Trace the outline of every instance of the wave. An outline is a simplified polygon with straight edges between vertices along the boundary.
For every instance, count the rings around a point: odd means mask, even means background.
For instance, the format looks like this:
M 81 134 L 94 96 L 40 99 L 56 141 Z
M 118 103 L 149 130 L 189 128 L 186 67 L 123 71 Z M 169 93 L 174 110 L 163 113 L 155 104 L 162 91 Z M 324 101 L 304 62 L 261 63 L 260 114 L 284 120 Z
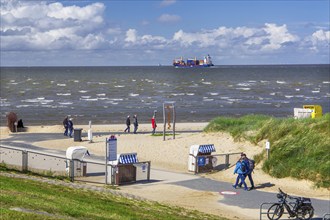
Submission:
M 286 82 L 284 81 L 276 81 L 276 83 L 281 84 L 286 84 Z
M 70 93 L 56 93 L 57 96 L 70 96 L 72 94 Z
M 243 87 L 239 88 L 235 88 L 238 90 L 242 90 L 247 91 L 252 89 L 247 87 L 248 88 L 246 88 Z
M 87 93 L 89 91 L 83 90 L 81 90 L 77 92 L 81 93 Z
M 134 97 L 139 96 L 139 94 L 131 93 L 129 93 L 129 96 Z
M 59 84 L 58 82 L 57 86 L 64 87 L 67 85 L 65 84 Z

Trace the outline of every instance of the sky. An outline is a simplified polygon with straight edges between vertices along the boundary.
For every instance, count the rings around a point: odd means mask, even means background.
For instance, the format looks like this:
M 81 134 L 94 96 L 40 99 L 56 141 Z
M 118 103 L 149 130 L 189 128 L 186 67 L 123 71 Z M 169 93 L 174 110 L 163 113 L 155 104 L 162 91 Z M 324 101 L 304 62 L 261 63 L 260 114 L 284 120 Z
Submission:
M 35 1 L 1 0 L 1 34 L 0 38 L 1 50 L 0 66 L 119 66 L 172 65 L 173 59 L 177 57 L 202 59 L 205 55 L 210 54 L 215 65 L 247 65 L 270 64 L 330 64 L 330 53 L 330 0 L 260 0 L 254 1 L 244 0 L 215 0 L 211 1 L 203 0 L 150 0 L 146 1 L 110 0 L 105 1 L 69 0 Z

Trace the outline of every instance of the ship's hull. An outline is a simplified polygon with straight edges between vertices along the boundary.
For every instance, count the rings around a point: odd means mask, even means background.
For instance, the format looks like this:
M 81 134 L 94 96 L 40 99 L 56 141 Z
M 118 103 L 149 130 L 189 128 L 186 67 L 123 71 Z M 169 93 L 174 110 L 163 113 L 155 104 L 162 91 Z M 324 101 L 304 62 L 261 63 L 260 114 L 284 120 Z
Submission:
M 214 66 L 213 64 L 209 64 L 197 65 L 186 65 L 174 64 L 172 65 L 176 67 L 174 68 L 197 68 L 210 67 Z

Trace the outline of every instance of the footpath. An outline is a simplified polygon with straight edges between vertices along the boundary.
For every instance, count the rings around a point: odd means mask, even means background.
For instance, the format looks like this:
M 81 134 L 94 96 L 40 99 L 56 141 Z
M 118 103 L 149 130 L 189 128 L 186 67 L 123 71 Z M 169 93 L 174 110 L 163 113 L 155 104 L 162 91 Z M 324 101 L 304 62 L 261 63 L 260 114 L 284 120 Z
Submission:
M 234 189 L 231 183 L 213 180 L 208 178 L 188 173 L 179 173 L 152 167 L 151 164 L 151 178 L 149 182 L 139 182 L 119 187 L 119 192 L 123 194 L 131 195 L 132 198 L 138 198 L 156 201 L 180 206 L 214 214 L 218 214 L 231 219 L 267 219 L 266 215 L 260 216 L 260 205 L 263 203 L 277 202 L 276 193 L 265 192 L 257 190 L 245 191 L 242 189 Z M 15 135 L 8 139 L 1 140 L 1 146 L 10 146 L 25 149 L 31 149 L 39 151 L 43 153 L 51 152 L 60 155 L 65 156 L 65 152 L 59 150 L 40 148 L 31 143 L 42 140 L 53 140 L 59 137 L 57 134 L 41 134 L 33 134 Z M 322 200 L 312 198 L 312 203 L 315 210 L 313 220 L 321 220 L 324 214 L 330 213 L 330 200 Z M 90 159 L 94 161 L 105 161 L 101 157 L 92 155 Z

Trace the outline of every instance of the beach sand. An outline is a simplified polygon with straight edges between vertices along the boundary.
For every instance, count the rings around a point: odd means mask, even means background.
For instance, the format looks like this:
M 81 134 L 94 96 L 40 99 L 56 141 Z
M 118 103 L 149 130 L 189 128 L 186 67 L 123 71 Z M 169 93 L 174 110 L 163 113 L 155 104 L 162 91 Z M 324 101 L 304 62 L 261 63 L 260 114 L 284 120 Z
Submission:
M 151 161 L 152 168 L 183 173 L 187 173 L 189 149 L 191 145 L 200 144 L 214 144 L 216 149 L 215 154 L 244 152 L 251 158 L 262 151 L 265 146 L 264 142 L 254 145 L 246 141 L 235 142 L 231 136 L 227 133 L 220 132 L 212 133 L 205 133 L 201 131 L 208 123 L 178 123 L 176 126 L 176 139 L 169 135 L 164 142 L 162 136 L 151 136 L 151 124 L 143 124 L 139 125 L 138 134 L 129 133 L 131 134 L 123 133 L 126 125 L 92 125 L 92 130 L 94 134 L 101 131 L 104 135 L 94 135 L 92 144 L 87 139 L 88 125 L 75 125 L 75 128 L 83 128 L 82 135 L 83 142 L 74 142 L 70 138 L 58 140 L 50 140 L 32 143 L 35 145 L 44 148 L 65 150 L 71 146 L 86 146 L 91 154 L 105 156 L 105 139 L 112 134 L 116 135 L 117 139 L 117 153 L 129 153 L 136 152 L 140 161 Z M 144 198 L 161 202 L 168 203 L 228 217 L 244 219 L 245 215 L 252 216 L 248 212 L 259 213 L 259 210 L 238 210 L 236 207 L 234 212 L 230 211 L 234 207 L 224 206 L 215 206 L 217 200 L 221 199 L 221 195 L 217 193 L 193 192 L 183 187 L 169 185 L 161 185 L 153 184 L 148 187 L 148 195 L 142 190 L 137 190 L 133 187 L 128 187 L 125 191 Z M 262 191 L 277 192 L 279 187 L 289 194 L 329 200 L 330 192 L 328 189 L 319 189 L 314 187 L 312 182 L 290 178 L 277 179 L 270 176 L 261 170 L 261 164 L 257 164 L 253 174 L 253 178 L 256 186 L 266 186 L 257 189 Z M 236 177 L 233 173 L 234 166 L 229 169 L 211 174 L 200 174 L 209 178 L 234 183 Z M 33 126 L 29 127 L 27 133 L 63 133 L 63 127 L 59 125 L 57 126 Z M 5 139 L 9 137 L 10 133 L 7 128 L 1 127 L 1 139 Z M 161 133 L 163 126 L 158 124 L 157 132 Z

